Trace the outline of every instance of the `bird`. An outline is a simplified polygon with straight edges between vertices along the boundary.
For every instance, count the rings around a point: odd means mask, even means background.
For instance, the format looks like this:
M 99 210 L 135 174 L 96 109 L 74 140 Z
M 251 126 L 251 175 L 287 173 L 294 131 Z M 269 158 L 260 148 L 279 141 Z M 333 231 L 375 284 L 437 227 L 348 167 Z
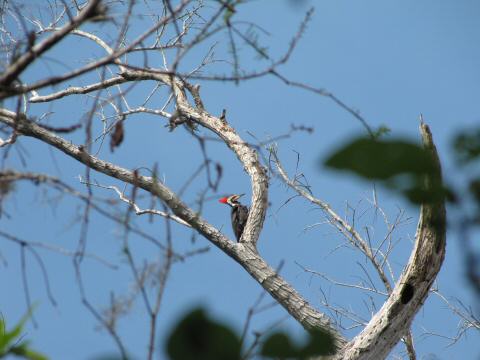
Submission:
M 240 197 L 246 194 L 233 194 L 219 199 L 219 202 L 229 205 L 232 209 L 231 212 L 231 216 L 232 228 L 238 242 L 239 242 L 249 215 L 249 211 L 248 207 L 242 204 L 238 201 Z

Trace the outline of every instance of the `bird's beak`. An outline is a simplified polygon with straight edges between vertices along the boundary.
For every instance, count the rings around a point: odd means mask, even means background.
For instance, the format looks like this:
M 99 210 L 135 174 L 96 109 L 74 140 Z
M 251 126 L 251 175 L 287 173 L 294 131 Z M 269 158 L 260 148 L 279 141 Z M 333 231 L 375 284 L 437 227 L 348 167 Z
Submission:
M 242 194 L 240 194 L 236 195 L 237 200 L 241 198 L 241 197 L 245 195 L 244 193 Z

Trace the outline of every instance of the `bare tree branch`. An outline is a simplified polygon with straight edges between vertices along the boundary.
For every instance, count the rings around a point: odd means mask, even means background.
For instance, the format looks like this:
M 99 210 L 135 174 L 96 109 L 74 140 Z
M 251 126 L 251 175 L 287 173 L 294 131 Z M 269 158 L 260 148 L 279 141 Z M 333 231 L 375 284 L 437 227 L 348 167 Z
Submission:
M 278 69 L 290 59 L 312 16 L 313 10 L 308 11 L 284 53 L 277 57 L 270 56 L 255 36 L 243 31 L 242 25 L 253 26 L 248 22 L 236 22 L 232 16 L 241 2 L 219 1 L 208 8 L 206 19 L 199 11 L 205 7 L 204 1 L 183 0 L 175 2 L 163 1 L 161 11 L 151 13 L 144 28 L 131 41 L 129 32 L 137 3 L 131 0 L 124 3 L 125 9 L 117 19 L 111 18 L 113 33 L 103 36 L 101 31 L 78 29 L 87 21 L 104 17 L 106 10 L 100 0 L 89 0 L 81 6 L 75 0 L 72 5 L 52 5 L 49 24 L 45 25 L 38 19 L 21 16 L 15 22 L 25 38 L 19 42 L 4 27 L 6 22 L 0 13 L 0 44 L 6 49 L 4 73 L 0 75 L 0 100 L 10 98 L 0 110 L 1 135 L 0 144 L 7 151 L 17 148 L 16 139 L 20 136 L 32 137 L 60 151 L 84 165 L 87 194 L 81 194 L 54 177 L 31 172 L 0 171 L 0 185 L 6 185 L 1 195 L 8 194 L 12 181 L 23 180 L 53 184 L 58 189 L 81 199 L 84 205 L 79 248 L 75 251 L 50 247 L 45 243 L 27 241 L 2 231 L 0 236 L 20 246 L 22 278 L 27 304 L 31 303 L 26 271 L 26 250 L 31 251 L 45 275 L 43 264 L 34 249 L 41 248 L 59 252 L 72 257 L 82 302 L 113 338 L 123 358 L 127 358 L 127 350 L 116 328 L 117 319 L 129 309 L 137 298 L 142 300 L 149 319 L 147 358 L 153 359 L 156 346 L 157 322 L 168 276 L 175 262 L 206 251 L 208 247 L 179 254 L 175 252 L 172 228 L 176 223 L 192 229 L 192 237 L 200 234 L 239 264 L 295 319 L 307 330 L 323 329 L 333 334 L 337 350 L 336 359 L 383 359 L 400 340 L 404 341 L 410 360 L 417 358 L 410 327 L 415 315 L 422 306 L 441 267 L 445 252 L 445 206 L 443 200 L 422 205 L 415 243 L 410 259 L 397 282 L 389 258 L 397 243 L 391 234 L 404 222 L 403 211 L 391 222 L 378 204 L 375 193 L 372 204 L 382 215 L 388 231 L 377 243 L 371 238 L 370 227 L 360 228 L 357 221 L 362 217 L 355 206 L 347 206 L 347 215 L 342 217 L 323 201 L 315 197 L 303 174 L 288 175 L 280 162 L 275 148 L 271 147 L 268 161 L 264 152 L 265 145 L 299 130 L 311 132 L 311 128 L 293 126 L 288 134 L 256 144 L 247 143 L 228 122 L 226 110 L 209 112 L 200 92 L 200 84 L 189 83 L 196 80 L 241 82 L 270 75 L 287 85 L 326 97 L 356 118 L 373 138 L 375 133 L 362 115 L 329 91 L 292 80 Z M 300 196 L 322 209 L 328 223 L 342 235 L 344 243 L 359 250 L 372 265 L 381 282 L 371 276 L 368 266 L 359 262 L 360 281 L 353 283 L 337 280 L 335 276 L 302 267 L 304 271 L 318 276 L 332 284 L 364 291 L 369 295 L 363 304 L 368 311 L 367 319 L 349 309 L 330 304 L 324 292 L 322 304 L 331 317 L 315 309 L 258 253 L 257 246 L 264 224 L 268 205 L 269 169 Z M 177 194 L 157 177 L 157 164 L 146 177 L 141 168 L 130 170 L 100 158 L 105 136 L 114 131 L 111 150 L 121 144 L 131 115 L 139 113 L 160 116 L 171 132 L 184 127 L 198 145 L 202 163 Z M 122 249 L 134 282 L 134 290 L 126 296 L 111 294 L 109 308 L 99 312 L 88 298 L 83 282 L 81 264 L 82 255 L 93 257 L 84 251 L 91 211 L 95 211 L 122 225 Z M 221 141 L 233 152 L 250 178 L 252 198 L 247 222 L 239 243 L 234 242 L 202 217 L 205 199 L 218 190 L 223 168 L 219 162 L 214 162 L 207 152 L 207 140 Z M 47 76 L 31 82 L 20 81 L 21 74 L 69 34 L 82 37 L 107 53 L 65 73 Z M 35 103 L 51 103 L 73 94 L 95 99 L 90 110 L 72 126 L 50 126 L 43 123 L 46 113 L 37 118 Z M 217 45 L 205 43 L 221 33 L 225 35 L 230 54 L 231 76 L 208 71 L 211 64 L 221 61 L 213 55 Z M 134 226 L 134 215 L 161 215 L 165 220 L 165 244 Z M 161 260 L 140 262 L 135 256 L 130 233 L 138 234 L 161 249 Z M 440 162 L 428 126 L 422 123 L 420 129 L 425 147 L 431 152 L 437 171 L 426 183 L 427 187 L 441 180 Z M 93 193 L 93 186 L 113 192 L 112 204 L 124 206 L 120 217 L 110 213 Z M 207 181 L 192 207 L 182 201 L 183 192 L 204 172 Z M 253 70 L 244 70 L 240 54 L 245 46 L 265 62 Z M 155 82 L 138 104 L 127 96 L 142 80 Z M 125 187 L 101 185 L 91 179 L 91 169 L 125 183 Z M 86 131 L 83 145 L 74 144 L 62 135 L 82 127 Z M 203 59 L 196 65 L 185 68 L 186 58 L 202 44 Z M 259 306 L 262 295 L 249 311 L 242 337 L 244 342 L 253 315 L 265 308 Z M 474 328 L 477 323 L 468 311 L 455 311 L 465 322 L 465 327 Z M 253 342 L 244 354 L 245 358 L 253 356 L 263 334 L 257 333 Z M 348 328 L 363 329 L 350 342 L 339 331 Z M 55 85 L 74 79 L 76 84 L 58 90 Z M 387 299 L 379 311 L 373 295 Z M 153 297 L 146 280 L 155 279 Z M 87 77 L 92 70 L 98 72 L 98 80 Z M 26 22 L 36 27 L 37 31 L 28 32 Z M 91 150 L 96 142 L 101 143 L 97 152 Z M 17 56 L 23 44 L 27 44 L 26 51 Z M 41 95 L 36 90 L 46 88 L 48 93 Z M 212 132 L 213 136 L 204 136 L 203 130 Z M 275 163 L 275 171 L 264 166 Z M 45 39 L 35 44 L 36 35 Z M 101 121 L 99 127 L 94 121 L 98 115 Z M 146 199 L 151 205 L 140 205 Z M 14 111 L 7 109 L 14 102 Z M 27 103 L 27 92 L 32 95 Z
M 124 193 L 119 190 L 116 186 L 106 186 L 95 183 L 89 183 L 88 185 L 110 190 L 113 190 L 118 196 L 120 200 L 126 203 L 134 209 L 136 215 L 140 215 L 149 214 L 157 215 L 173 220 L 180 224 L 184 225 L 191 228 L 191 225 L 180 218 L 174 215 L 172 215 L 164 211 L 153 209 L 142 209 L 132 200 L 127 198 Z M 81 183 L 86 184 L 86 183 L 83 179 L 79 179 Z
M 422 204 L 414 249 L 402 275 L 397 282 L 390 296 L 379 311 L 360 334 L 355 337 L 343 350 L 339 359 L 384 359 L 400 338 L 406 334 L 415 315 L 423 304 L 440 269 L 445 255 L 446 233 L 446 213 L 444 199 Z M 433 182 L 438 182 L 441 178 L 441 169 L 439 160 L 429 127 L 422 123 L 420 129 L 424 146 L 432 155 L 436 171 L 432 178 L 425 179 L 427 188 L 431 187 Z
M 44 40 L 30 48 L 12 64 L 10 65 L 0 77 L 0 86 L 5 90 L 12 82 L 18 78 L 19 74 L 29 66 L 33 61 L 60 41 L 74 29 L 94 15 L 97 8 L 101 0 L 90 0 L 87 4 L 79 13 L 76 17 L 72 19 L 69 23 Z
M 0 109 L 0 122 L 13 126 L 16 122 L 17 130 L 24 135 L 36 138 L 56 148 L 92 169 L 139 187 L 159 197 L 173 212 L 177 216 L 188 223 L 211 242 L 240 264 L 275 299 L 298 321 L 307 329 L 314 329 L 321 328 L 333 333 L 338 348 L 344 345 L 345 340 L 331 324 L 330 320 L 323 314 L 314 309 L 300 294 L 268 265 L 248 241 L 237 244 L 227 238 L 181 201 L 174 192 L 155 178 L 135 174 L 131 171 L 102 160 L 87 153 L 83 146 L 78 146 L 39 126 L 22 115 L 18 115 L 6 109 Z M 265 206 L 257 211 L 253 227 L 260 226 L 249 233 L 244 233 L 243 238 L 251 239 L 259 233 L 264 220 L 259 218 L 265 210 Z M 224 131 L 223 138 L 233 141 L 238 139 L 238 135 L 223 123 L 219 131 Z M 216 130 L 220 119 L 204 114 L 205 124 Z M 247 153 L 240 153 L 239 157 L 247 160 L 249 165 L 257 161 L 256 156 L 252 159 L 252 154 L 249 150 Z M 245 151 L 247 146 L 242 142 L 238 144 L 231 144 L 231 148 L 237 151 Z M 262 190 L 263 184 L 256 184 L 257 191 Z M 258 176 L 255 169 L 248 169 L 253 173 L 252 177 Z M 257 202 L 267 194 L 259 194 Z M 195 114 L 190 108 L 185 107 L 191 114 Z

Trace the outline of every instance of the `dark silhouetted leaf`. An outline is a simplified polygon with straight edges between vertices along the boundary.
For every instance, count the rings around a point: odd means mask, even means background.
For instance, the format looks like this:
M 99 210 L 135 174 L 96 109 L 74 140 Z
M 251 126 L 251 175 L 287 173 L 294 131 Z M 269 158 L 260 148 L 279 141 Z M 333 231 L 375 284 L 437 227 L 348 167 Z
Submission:
M 315 355 L 330 355 L 335 353 L 334 339 L 332 335 L 327 332 L 319 330 L 315 330 L 310 332 L 310 338 L 306 346 L 302 349 L 301 353 L 303 358 L 308 358 Z
M 333 154 L 325 160 L 325 165 L 334 169 L 350 171 L 364 178 L 383 182 L 390 189 L 398 192 L 410 201 L 417 204 L 422 203 L 439 201 L 445 198 L 452 201 L 455 197 L 453 192 L 444 186 L 441 182 L 436 165 L 429 151 L 418 145 L 404 140 L 381 140 L 362 137 L 354 140 Z
M 433 173 L 434 169 L 431 157 L 429 153 L 419 145 L 407 141 L 399 140 L 375 140 L 367 138 L 360 138 L 353 141 L 334 153 L 325 161 L 325 165 L 332 168 L 342 170 L 349 170 L 365 178 L 380 180 L 389 179 L 401 174 L 416 174 L 420 175 Z
M 427 189 L 424 185 L 424 179 L 418 178 L 414 178 L 415 182 L 409 186 L 404 183 L 399 182 L 386 184 L 393 190 L 398 190 L 411 202 L 417 204 L 442 201 L 444 199 L 451 202 L 456 202 L 457 196 L 451 189 L 445 186 L 444 187 L 440 181 L 433 181 Z
M 453 146 L 460 164 L 465 164 L 474 160 L 478 159 L 480 156 L 480 128 L 468 131 L 458 134 L 455 138 L 453 142 Z
M 124 136 L 124 132 L 123 121 L 118 121 L 115 126 L 112 135 L 111 133 L 110 145 L 110 149 L 112 153 L 116 147 L 121 146 L 119 145 L 123 142 Z
M 476 201 L 480 204 L 480 178 L 477 178 L 470 181 L 469 186 L 469 190 L 472 195 Z
M 176 327 L 168 338 L 167 343 L 167 351 L 171 360 L 233 360 L 240 359 L 241 344 L 238 338 L 232 330 L 225 326 L 213 321 L 206 316 L 203 310 L 197 309 L 185 316 Z
M 301 359 L 306 359 L 314 356 L 334 354 L 335 350 L 333 337 L 329 333 L 322 331 L 313 331 L 309 333 L 309 339 L 306 345 L 302 347 L 294 344 L 287 334 L 283 333 L 275 333 L 268 337 L 264 343 L 261 351 L 261 355 L 267 357 L 284 359 L 288 358 Z
M 293 344 L 290 339 L 286 334 L 282 333 L 275 333 L 270 336 L 267 339 L 264 343 L 261 352 L 262 355 L 268 357 L 286 358 L 290 358 L 299 357 L 300 353 L 299 349 Z

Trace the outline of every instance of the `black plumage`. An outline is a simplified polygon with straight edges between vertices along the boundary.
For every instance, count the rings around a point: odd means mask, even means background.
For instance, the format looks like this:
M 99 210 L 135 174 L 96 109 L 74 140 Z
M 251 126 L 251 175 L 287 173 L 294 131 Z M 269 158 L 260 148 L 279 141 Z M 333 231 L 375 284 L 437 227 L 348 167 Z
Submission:
M 239 241 L 241 237 L 246 223 L 248 218 L 249 210 L 246 206 L 239 203 L 232 205 L 231 216 L 232 228 L 236 237 L 237 241 Z
M 223 198 L 218 201 L 228 205 L 232 208 L 231 211 L 231 216 L 232 228 L 236 238 L 239 242 L 241 237 L 248 218 L 249 212 L 248 207 L 242 204 L 238 201 L 240 197 L 245 194 L 235 194 Z

